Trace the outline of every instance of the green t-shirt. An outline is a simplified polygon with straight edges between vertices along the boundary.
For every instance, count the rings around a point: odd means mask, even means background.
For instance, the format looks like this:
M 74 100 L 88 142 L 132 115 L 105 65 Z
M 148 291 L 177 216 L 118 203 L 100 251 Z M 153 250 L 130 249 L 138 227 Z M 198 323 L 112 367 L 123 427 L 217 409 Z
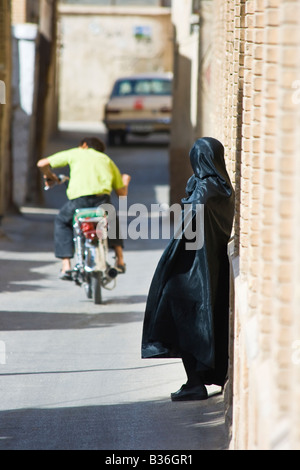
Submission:
M 48 158 L 51 168 L 57 168 L 69 165 L 70 171 L 70 179 L 67 191 L 67 195 L 69 199 L 74 199 L 83 196 L 102 194 L 109 194 L 114 190 L 121 189 L 124 185 L 120 171 L 113 161 L 105 154 L 90 148 L 86 149 L 78 148 L 74 148 L 69 150 L 59 152 L 49 157 Z

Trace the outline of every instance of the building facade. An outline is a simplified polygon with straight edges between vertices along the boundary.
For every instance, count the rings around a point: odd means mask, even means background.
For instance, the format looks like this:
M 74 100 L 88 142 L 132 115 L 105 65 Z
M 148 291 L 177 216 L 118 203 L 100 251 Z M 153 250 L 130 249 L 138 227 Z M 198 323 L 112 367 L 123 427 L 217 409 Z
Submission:
M 253 1 L 215 2 L 217 17 L 214 23 L 216 40 L 214 46 L 216 60 L 212 83 L 215 130 L 226 147 L 229 170 L 235 183 L 237 196 L 234 241 L 231 256 L 233 271 L 234 303 L 233 355 L 232 448 L 292 449 L 300 447 L 300 363 L 299 359 L 300 321 L 299 313 L 300 261 L 298 253 L 300 234 L 299 205 L 299 139 L 300 109 L 298 95 L 300 68 L 299 58 L 300 46 L 300 1 L 261 0 Z
M 10 32 L 11 10 L 9 0 L 1 0 L 0 3 L 0 216 L 2 216 L 11 208 L 12 202 L 11 173 L 11 141 L 10 130 L 11 108 L 11 47 Z
M 11 101 L 12 107 L 11 132 L 11 144 L 12 156 L 11 160 L 12 172 L 11 181 L 13 202 L 19 208 L 26 203 L 42 203 L 42 196 L 40 175 L 36 166 L 36 162 L 43 152 L 48 136 L 56 130 L 57 99 L 56 88 L 56 0 L 11 0 L 11 15 L 12 75 L 11 82 L 12 86 Z
M 100 123 L 104 116 L 104 107 L 111 92 L 114 81 L 121 76 L 130 75 L 142 72 L 171 71 L 173 67 L 173 50 L 171 16 L 171 10 L 167 6 L 169 2 L 138 0 L 108 1 L 74 0 L 64 0 L 59 2 L 59 121 L 64 122 L 83 122 Z
M 216 0 L 208 1 L 173 0 L 173 19 L 178 27 L 180 7 L 192 14 L 197 7 L 200 19 L 198 66 L 199 73 L 198 104 L 198 120 L 203 126 L 194 126 L 190 135 L 195 138 L 209 134 L 223 142 L 225 147 L 227 167 L 236 190 L 236 208 L 233 235 L 229 247 L 232 276 L 230 351 L 230 375 L 226 390 L 226 416 L 230 432 L 230 448 L 235 450 L 258 449 L 300 449 L 300 262 L 299 251 L 300 229 L 300 129 L 300 0 Z M 201 26 L 212 32 L 201 44 Z M 190 33 L 181 40 L 180 50 L 190 37 Z M 203 91 L 207 96 L 206 100 L 201 99 Z

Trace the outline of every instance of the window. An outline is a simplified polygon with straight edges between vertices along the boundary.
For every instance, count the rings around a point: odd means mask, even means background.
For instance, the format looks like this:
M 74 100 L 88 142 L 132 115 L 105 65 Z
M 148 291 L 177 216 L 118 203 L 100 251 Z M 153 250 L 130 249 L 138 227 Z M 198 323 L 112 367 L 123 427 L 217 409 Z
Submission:
M 123 80 L 117 81 L 112 92 L 112 96 L 117 97 L 115 96 L 144 95 L 171 95 L 172 91 L 172 83 L 170 80 L 158 79 L 141 79 L 137 80 L 129 79 L 127 80 Z

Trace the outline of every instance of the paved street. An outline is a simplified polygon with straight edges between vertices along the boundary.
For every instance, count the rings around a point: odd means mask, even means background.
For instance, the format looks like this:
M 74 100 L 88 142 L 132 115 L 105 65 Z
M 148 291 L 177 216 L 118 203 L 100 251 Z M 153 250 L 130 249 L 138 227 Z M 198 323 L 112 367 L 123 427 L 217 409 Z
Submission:
M 146 298 L 153 273 L 167 240 L 127 240 L 125 250 L 127 273 L 118 277 L 116 289 L 103 292 L 104 304 L 96 305 L 85 297 L 84 290 L 72 283 L 58 280 L 60 264 L 53 256 L 52 248 L 53 222 L 56 211 L 65 198 L 63 187 L 45 193 L 45 206 L 23 208 L 22 215 L 6 218 L 2 227 L 4 234 L 0 240 L 1 277 L 0 282 L 0 449 L 44 449 L 165 450 L 223 449 L 226 445 L 223 414 L 223 398 L 213 386 L 209 388 L 211 397 L 205 402 L 174 403 L 170 402 L 170 392 L 177 390 L 186 381 L 181 361 L 173 359 L 145 360 L 140 359 L 141 331 Z M 122 171 L 130 173 L 132 178 L 128 203 L 144 203 L 167 202 L 168 186 L 168 157 L 167 146 L 162 138 L 159 145 L 150 139 L 144 147 L 133 140 L 127 147 L 107 149 L 110 154 Z M 77 145 L 82 133 L 65 132 L 49 144 L 48 153 Z

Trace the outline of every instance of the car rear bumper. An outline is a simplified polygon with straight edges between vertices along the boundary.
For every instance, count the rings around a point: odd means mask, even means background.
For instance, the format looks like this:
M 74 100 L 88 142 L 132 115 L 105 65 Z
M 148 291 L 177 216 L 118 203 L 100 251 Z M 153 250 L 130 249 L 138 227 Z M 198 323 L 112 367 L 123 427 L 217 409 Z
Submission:
M 118 121 L 116 120 L 112 121 L 104 120 L 104 123 L 108 131 L 122 131 L 128 133 L 139 134 L 144 134 L 158 132 L 170 132 L 171 124 L 171 118 L 164 118 L 164 119 L 152 121 L 148 120 L 143 121 L 139 120 L 140 121 L 131 120 L 133 121 Z

